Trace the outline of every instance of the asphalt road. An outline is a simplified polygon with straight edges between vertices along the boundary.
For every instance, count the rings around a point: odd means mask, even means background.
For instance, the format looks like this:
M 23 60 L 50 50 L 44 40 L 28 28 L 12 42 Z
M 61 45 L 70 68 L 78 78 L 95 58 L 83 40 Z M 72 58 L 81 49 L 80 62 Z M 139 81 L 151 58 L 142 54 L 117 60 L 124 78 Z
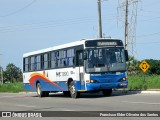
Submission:
M 109 97 L 103 97 L 102 93 L 96 94 L 85 94 L 81 95 L 81 98 L 75 99 L 71 99 L 73 98 L 62 96 L 64 95 L 60 93 L 58 94 L 52 94 L 51 93 L 49 97 L 41 98 L 37 97 L 36 93 L 0 93 L 0 111 L 160 111 L 160 94 L 128 94 L 116 92 L 115 92 Z M 101 119 L 108 119 L 106 118 L 113 120 L 127 119 L 131 120 L 136 118 L 134 117 L 127 118 L 119 117 L 121 118 L 113 117 L 102 117 L 104 118 L 97 117 L 99 118 L 95 117 L 93 118 L 98 120 Z M 157 120 L 160 118 L 145 118 L 140 117 L 135 119 L 146 119 L 144 120 L 157 119 Z M 56 119 L 62 120 L 65 119 L 71 120 L 71 118 L 57 117 Z M 94 119 L 89 117 L 84 119 L 89 120 Z M 0 118 L 1 120 L 5 119 L 6 120 L 8 118 Z M 43 118 L 37 118 L 41 120 L 45 119 Z M 82 119 L 83 118 L 77 118 L 75 120 Z M 13 119 L 17 120 L 17 117 Z M 72 119 L 75 119 L 75 118 L 72 117 Z M 51 119 L 53 118 L 48 118 Z

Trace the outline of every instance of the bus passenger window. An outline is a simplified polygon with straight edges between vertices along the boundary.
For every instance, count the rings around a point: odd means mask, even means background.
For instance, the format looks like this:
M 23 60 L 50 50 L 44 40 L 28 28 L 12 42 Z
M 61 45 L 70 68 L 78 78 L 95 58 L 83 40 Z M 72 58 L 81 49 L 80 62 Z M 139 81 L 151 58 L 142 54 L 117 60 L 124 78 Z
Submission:
M 70 49 L 68 49 L 67 52 L 67 62 L 68 66 L 73 66 L 74 64 L 74 58 L 75 54 L 74 53 L 74 49 L 72 48 Z
M 37 70 L 40 70 L 41 68 L 41 62 L 40 55 L 39 55 L 35 58 L 37 59 L 36 62 L 37 66 Z
M 51 55 L 51 68 L 55 68 L 56 66 L 56 56 L 55 52 L 52 52 Z
M 34 71 L 35 69 L 35 57 L 33 55 L 31 58 L 31 71 Z
M 29 71 L 29 59 L 28 58 L 24 58 L 24 70 L 25 72 Z
M 48 54 L 46 54 L 48 53 L 44 54 L 44 69 L 48 69 Z

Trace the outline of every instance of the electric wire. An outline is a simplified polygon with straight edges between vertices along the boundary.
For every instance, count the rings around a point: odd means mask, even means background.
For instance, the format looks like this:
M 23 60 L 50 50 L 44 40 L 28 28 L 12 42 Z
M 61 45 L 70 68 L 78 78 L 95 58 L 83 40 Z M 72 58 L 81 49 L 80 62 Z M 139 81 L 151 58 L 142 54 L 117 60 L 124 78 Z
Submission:
M 75 19 L 59 20 L 51 20 L 46 22 L 36 23 L 28 24 L 20 25 L 10 26 L 6 26 L 0 27 L 0 33 L 5 32 L 10 32 L 18 30 L 22 30 L 33 29 L 37 29 L 46 28 L 53 27 L 51 28 L 65 26 L 69 25 L 80 24 L 85 22 L 86 23 L 95 22 L 98 20 L 94 19 L 95 17 L 93 18 L 89 17 L 87 18 L 79 18 Z M 106 22 L 106 20 L 110 20 L 114 21 L 111 19 L 105 19 Z
M 29 7 L 38 0 L 32 0 L 30 3 L 19 9 L 10 13 L 4 15 L 0 15 L 1 19 L 3 17 L 6 17 L 11 16 L 20 12 Z

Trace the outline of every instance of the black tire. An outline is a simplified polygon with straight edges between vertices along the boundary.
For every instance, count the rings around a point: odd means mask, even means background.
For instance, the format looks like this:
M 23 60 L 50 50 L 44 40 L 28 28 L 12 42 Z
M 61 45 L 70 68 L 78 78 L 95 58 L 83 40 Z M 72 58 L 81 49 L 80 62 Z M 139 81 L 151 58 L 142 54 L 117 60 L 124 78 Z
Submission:
M 76 91 L 74 84 L 74 81 L 72 81 L 69 85 L 69 89 L 71 97 L 75 99 L 79 97 L 80 95 L 80 93 Z
M 41 90 L 41 84 L 39 83 L 37 83 L 36 89 L 38 97 L 45 97 L 46 95 L 46 93 L 45 92 Z M 48 93 L 48 95 L 49 95 L 49 94 Z
M 70 97 L 71 96 L 70 91 L 63 91 L 64 96 Z
M 44 93 L 44 97 L 49 97 L 49 91 L 45 91 Z
M 110 96 L 112 93 L 112 89 L 108 89 L 106 90 L 102 90 L 103 95 L 106 96 Z

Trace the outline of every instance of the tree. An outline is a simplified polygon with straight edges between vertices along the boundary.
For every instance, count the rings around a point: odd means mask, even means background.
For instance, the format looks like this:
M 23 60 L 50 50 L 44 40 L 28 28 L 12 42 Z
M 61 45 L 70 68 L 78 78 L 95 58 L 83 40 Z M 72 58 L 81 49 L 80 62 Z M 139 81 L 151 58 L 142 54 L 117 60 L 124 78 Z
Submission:
M 127 66 L 127 70 L 128 74 L 134 74 L 138 73 L 139 69 L 139 63 L 141 63 L 132 56 L 129 56 L 129 60 Z
M 148 70 L 148 74 L 155 74 L 160 75 L 160 60 L 159 60 L 147 59 L 149 60 L 145 60 L 149 63 L 150 67 Z
M 6 70 L 4 72 L 4 76 L 5 80 L 12 82 L 17 81 L 22 81 L 22 73 L 21 69 L 17 67 L 12 63 L 11 63 L 6 66 Z

